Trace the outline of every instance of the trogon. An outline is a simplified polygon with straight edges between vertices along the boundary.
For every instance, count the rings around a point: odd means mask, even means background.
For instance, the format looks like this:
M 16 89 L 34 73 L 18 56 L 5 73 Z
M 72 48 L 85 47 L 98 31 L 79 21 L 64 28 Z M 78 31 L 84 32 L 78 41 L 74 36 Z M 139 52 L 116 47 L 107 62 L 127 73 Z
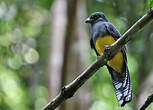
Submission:
M 132 100 L 132 88 L 130 83 L 130 79 L 129 72 L 127 64 L 126 47 L 124 46 L 113 58 L 108 61 L 107 61 L 106 65 L 111 76 L 114 88 L 118 103 L 119 106 L 124 106 L 124 105 Z M 110 45 L 114 43 L 115 41 L 121 37 L 121 35 L 114 25 L 109 22 L 108 21 L 103 12 L 95 12 L 88 17 L 85 22 L 91 24 L 91 28 L 92 36 L 90 42 L 91 48 L 93 48 L 98 56 L 101 56 L 103 53 L 106 46 L 106 45 Z

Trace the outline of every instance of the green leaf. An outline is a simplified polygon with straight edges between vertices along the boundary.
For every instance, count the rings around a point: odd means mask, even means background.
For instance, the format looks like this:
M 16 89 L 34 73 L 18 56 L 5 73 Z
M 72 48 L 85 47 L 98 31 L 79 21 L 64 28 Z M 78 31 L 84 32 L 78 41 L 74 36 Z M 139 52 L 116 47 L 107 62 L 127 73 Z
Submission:
M 18 69 L 22 66 L 22 60 L 21 56 L 17 55 L 14 55 L 13 58 L 9 58 L 8 61 L 8 66 L 13 69 L 17 70 Z
M 25 54 L 24 57 L 25 61 L 29 64 L 36 64 L 34 63 L 38 62 L 39 58 L 39 54 L 38 53 L 34 48 L 30 48 Z
M 153 0 L 148 0 L 148 6 L 151 6 L 149 7 L 153 6 Z

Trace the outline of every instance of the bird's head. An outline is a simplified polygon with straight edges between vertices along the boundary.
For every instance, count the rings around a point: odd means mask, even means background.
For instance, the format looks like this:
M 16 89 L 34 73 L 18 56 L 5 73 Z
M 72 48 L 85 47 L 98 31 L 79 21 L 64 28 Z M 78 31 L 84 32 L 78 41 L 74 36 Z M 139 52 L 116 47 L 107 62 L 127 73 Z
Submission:
M 108 22 L 107 18 L 105 17 L 104 13 L 100 12 L 95 12 L 91 14 L 85 21 L 85 23 L 89 23 L 92 24 L 99 21 Z

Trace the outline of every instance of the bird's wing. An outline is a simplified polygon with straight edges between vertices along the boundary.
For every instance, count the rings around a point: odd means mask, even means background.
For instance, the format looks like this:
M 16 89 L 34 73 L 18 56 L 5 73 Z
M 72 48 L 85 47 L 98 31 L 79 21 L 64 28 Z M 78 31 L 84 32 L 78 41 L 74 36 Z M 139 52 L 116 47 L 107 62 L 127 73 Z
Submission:
M 114 25 L 108 22 L 106 22 L 105 25 L 107 30 L 110 35 L 112 35 L 115 40 L 119 39 L 121 36 L 122 38 L 122 36 L 118 30 L 116 29 Z M 126 49 L 126 46 L 123 46 L 122 50 L 121 50 L 123 54 L 124 58 L 124 59 L 127 63 Z
M 90 44 L 91 48 L 93 48 L 96 53 L 97 56 L 99 56 L 98 52 L 97 52 L 92 38 L 90 40 Z
M 90 44 L 91 48 L 95 49 L 94 48 L 94 46 L 92 38 L 90 40 Z
M 120 38 L 121 36 L 120 32 L 116 29 L 114 25 L 108 22 L 106 22 L 105 25 L 107 30 L 115 39 L 116 40 Z
M 113 82 L 113 83 L 115 90 L 118 102 L 118 103 L 120 106 L 124 106 L 124 105 L 132 100 L 132 91 L 130 82 L 130 78 L 128 69 L 127 64 L 126 48 L 125 45 L 121 50 L 121 51 L 123 55 L 124 62 L 123 65 L 122 74 L 121 74 L 117 72 L 112 68 L 107 65 L 107 67 L 111 75 Z M 106 23 L 106 25 L 105 25 L 108 32 L 115 40 L 119 39 L 121 36 L 121 35 L 117 29 L 110 23 Z

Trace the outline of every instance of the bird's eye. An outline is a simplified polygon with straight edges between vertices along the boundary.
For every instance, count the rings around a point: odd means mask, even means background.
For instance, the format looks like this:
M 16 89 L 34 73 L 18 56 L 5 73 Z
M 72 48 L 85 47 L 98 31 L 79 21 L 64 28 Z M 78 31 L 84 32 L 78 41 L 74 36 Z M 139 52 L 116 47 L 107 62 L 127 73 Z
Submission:
M 91 19 L 95 19 L 95 17 L 93 16 L 91 16 Z
M 101 15 L 98 15 L 98 17 L 101 17 Z
M 99 17 L 96 15 L 92 17 L 94 18 L 92 19 L 96 19 L 95 20 Z
M 89 18 L 95 20 L 99 18 L 99 15 L 93 15 L 95 16 L 92 16 Z

